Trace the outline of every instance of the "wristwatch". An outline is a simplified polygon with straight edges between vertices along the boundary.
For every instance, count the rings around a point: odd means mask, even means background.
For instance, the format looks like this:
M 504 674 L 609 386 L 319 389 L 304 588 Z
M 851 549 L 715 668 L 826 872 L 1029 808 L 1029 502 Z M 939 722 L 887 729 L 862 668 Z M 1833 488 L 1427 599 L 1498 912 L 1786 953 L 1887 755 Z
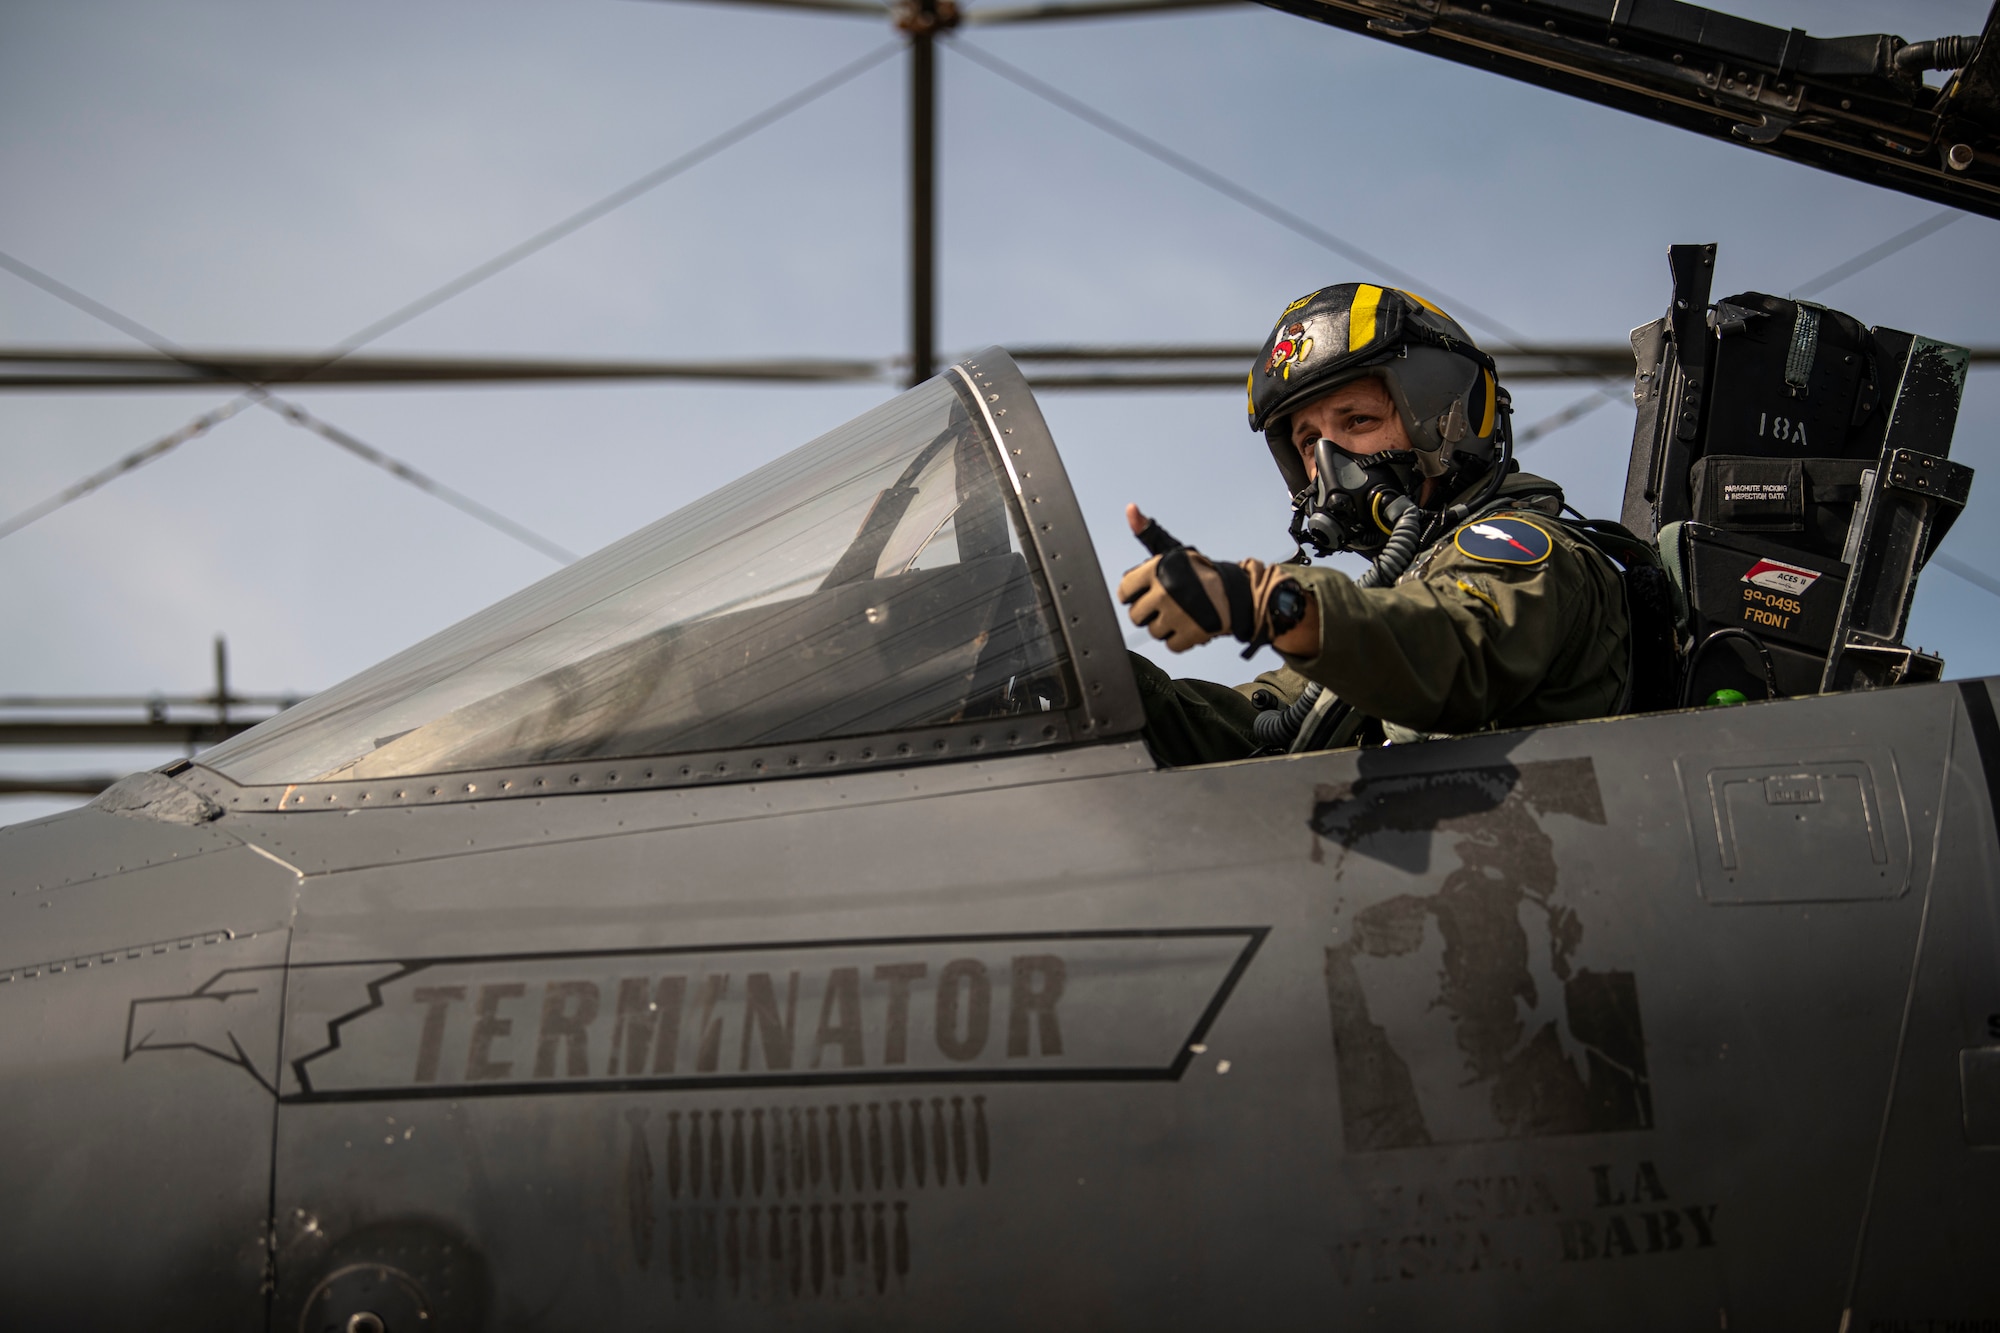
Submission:
M 1303 620 L 1308 607 L 1308 595 L 1295 580 L 1286 579 L 1272 591 L 1268 604 L 1268 621 L 1270 637 L 1274 640 L 1287 634 Z

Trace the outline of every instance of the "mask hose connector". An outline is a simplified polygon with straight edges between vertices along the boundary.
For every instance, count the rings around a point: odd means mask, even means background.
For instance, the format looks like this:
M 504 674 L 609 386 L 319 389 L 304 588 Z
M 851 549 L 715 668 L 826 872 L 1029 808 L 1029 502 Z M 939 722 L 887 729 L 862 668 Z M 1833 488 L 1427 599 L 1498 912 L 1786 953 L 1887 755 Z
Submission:
M 1398 497 L 1384 506 L 1384 513 L 1392 519 L 1392 530 L 1383 548 L 1371 565 L 1356 581 L 1358 586 L 1372 588 L 1392 585 L 1409 567 L 1418 551 L 1426 515 L 1406 497 Z

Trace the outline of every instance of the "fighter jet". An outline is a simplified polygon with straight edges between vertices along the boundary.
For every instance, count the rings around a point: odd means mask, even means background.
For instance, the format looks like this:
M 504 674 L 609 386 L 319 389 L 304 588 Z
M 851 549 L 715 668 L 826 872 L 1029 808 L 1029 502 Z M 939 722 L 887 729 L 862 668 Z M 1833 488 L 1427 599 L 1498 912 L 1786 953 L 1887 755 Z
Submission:
M 1638 424 L 1623 519 L 1669 554 L 1683 649 L 1683 708 L 1561 726 L 1172 769 L 1154 759 L 1115 612 L 1053 438 L 1013 361 L 990 348 L 696 503 L 217 748 L 122 782 L 85 809 L 0 830 L 0 1287 L 8 1327 L 319 1330 L 720 1328 L 1987 1328 L 2000 1308 L 1991 1211 L 2000 1173 L 2000 730 L 1992 680 L 1956 681 L 1902 637 L 1918 572 L 1969 495 L 1971 472 L 1948 458 L 1964 349 L 1754 291 L 1712 300 L 1713 247 L 1675 247 L 1668 314 L 1634 333 Z M 1745 90 L 1725 66 L 1693 101 L 1837 166 L 1991 210 L 1985 72 L 1941 98 L 1917 91 L 1901 45 L 1813 51 L 1809 75 L 1784 44 Z M 1642 101 L 1681 77 L 1664 47 L 1763 38 L 1662 0 L 1563 25 L 1518 20 L 1580 4 L 1298 3 L 1331 23 L 1546 70 L 1551 85 Z M 1922 155 L 1829 110 L 1852 57 L 1905 84 L 1903 113 L 1936 122 Z
M 992 348 L 669 517 L 207 753 L 122 782 L 88 808 L 0 831 L 0 1108 L 6 1212 L 0 1267 L 10 1327 L 212 1329 L 1290 1327 L 1907 1328 L 1989 1317 L 2000 1300 L 1989 1207 L 2000 1178 L 1999 733 L 1990 681 L 1902 684 L 1398 746 L 1295 753 L 1175 770 L 1154 761 L 1117 617 L 1053 439 L 1019 371 Z M 1905 336 L 1877 414 L 1891 450 L 1940 345 Z M 1670 408 L 1707 365 L 1664 329 Z M 1672 413 L 1641 418 L 1646 442 L 1680 439 Z M 1796 314 L 1763 319 L 1786 349 Z

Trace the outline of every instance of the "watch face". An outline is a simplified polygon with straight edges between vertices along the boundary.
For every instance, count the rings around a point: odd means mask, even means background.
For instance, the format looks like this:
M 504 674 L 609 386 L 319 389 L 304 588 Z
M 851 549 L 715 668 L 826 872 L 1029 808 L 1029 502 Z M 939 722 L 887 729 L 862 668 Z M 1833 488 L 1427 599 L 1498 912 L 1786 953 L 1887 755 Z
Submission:
M 1273 634 L 1282 634 L 1295 627 L 1304 614 L 1305 594 L 1296 582 L 1287 581 L 1273 592 L 1270 605 L 1270 621 Z

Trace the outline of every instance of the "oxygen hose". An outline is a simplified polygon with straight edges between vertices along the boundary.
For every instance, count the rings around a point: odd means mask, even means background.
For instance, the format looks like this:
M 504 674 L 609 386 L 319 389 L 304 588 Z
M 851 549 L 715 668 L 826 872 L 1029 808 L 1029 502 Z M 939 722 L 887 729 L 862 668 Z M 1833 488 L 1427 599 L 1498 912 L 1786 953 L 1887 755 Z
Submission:
M 1907 75 L 1918 75 L 1927 70 L 1958 70 L 1970 63 L 1981 40 L 1978 35 L 1962 35 L 1911 43 L 1900 48 L 1893 57 L 1894 68 Z
M 1401 499 L 1402 508 L 1395 518 L 1389 538 L 1371 566 L 1356 581 L 1358 587 L 1373 588 L 1391 586 L 1409 567 L 1417 552 L 1426 514 L 1407 499 Z M 1312 683 L 1286 708 L 1262 710 L 1254 721 L 1255 738 L 1263 748 L 1285 748 L 1291 744 L 1324 691 L 1320 684 Z
M 1390 586 L 1408 569 L 1416 554 L 1425 517 L 1424 513 L 1408 500 L 1401 500 L 1402 508 L 1393 521 L 1391 532 L 1382 550 L 1370 566 L 1356 581 L 1358 586 L 1368 588 Z M 1385 508 L 1394 510 L 1393 504 Z

